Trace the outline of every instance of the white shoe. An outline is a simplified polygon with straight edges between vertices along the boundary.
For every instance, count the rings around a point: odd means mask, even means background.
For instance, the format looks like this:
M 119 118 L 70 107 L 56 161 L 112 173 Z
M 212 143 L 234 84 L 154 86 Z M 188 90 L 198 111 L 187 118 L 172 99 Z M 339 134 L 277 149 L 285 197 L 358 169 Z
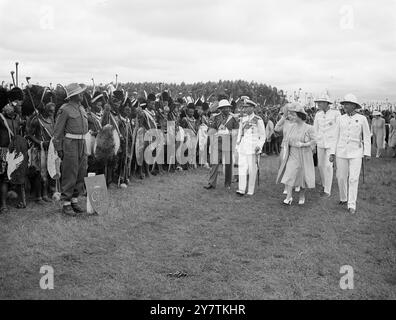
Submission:
M 300 192 L 301 188 L 302 187 L 296 187 L 295 190 L 296 192 Z
M 298 203 L 300 205 L 304 205 L 305 203 L 305 197 L 301 199 L 300 199 Z
M 293 198 L 288 199 L 286 198 L 283 202 L 283 204 L 288 205 L 290 206 L 292 203 Z
M 287 194 L 287 190 L 285 190 L 284 189 L 283 194 Z

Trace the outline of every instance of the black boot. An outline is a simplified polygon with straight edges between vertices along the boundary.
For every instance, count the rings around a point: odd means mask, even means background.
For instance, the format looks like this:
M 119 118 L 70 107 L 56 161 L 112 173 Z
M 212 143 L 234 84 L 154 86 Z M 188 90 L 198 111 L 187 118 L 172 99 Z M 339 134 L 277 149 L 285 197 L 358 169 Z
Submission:
M 69 216 L 76 216 L 77 214 L 73 209 L 71 205 L 64 205 L 62 209 L 62 213 Z
M 74 211 L 76 213 L 85 213 L 86 211 L 79 206 L 78 203 L 73 203 L 72 202 L 71 207 Z

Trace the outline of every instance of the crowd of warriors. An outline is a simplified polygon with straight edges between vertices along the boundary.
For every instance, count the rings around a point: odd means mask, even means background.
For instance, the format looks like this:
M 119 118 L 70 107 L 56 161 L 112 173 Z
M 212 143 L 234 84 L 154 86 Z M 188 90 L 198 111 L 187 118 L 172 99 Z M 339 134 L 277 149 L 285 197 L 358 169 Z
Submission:
M 126 90 L 109 90 L 83 91 L 81 102 L 86 111 L 89 133 L 92 143 L 87 142 L 88 172 L 105 175 L 107 186 L 127 187 L 132 178 L 143 179 L 148 178 L 152 175 L 162 174 L 166 171 L 187 170 L 198 165 L 195 161 L 185 164 L 179 164 L 176 160 L 168 164 L 147 164 L 143 153 L 149 142 L 144 140 L 144 135 L 147 130 L 159 128 L 165 135 L 170 128 L 175 135 L 184 128 L 197 134 L 202 126 L 210 127 L 213 116 L 217 114 L 216 101 L 231 98 L 225 94 L 215 95 L 210 103 L 203 98 L 198 99 L 172 98 L 167 90 L 157 94 L 152 93 L 142 96 L 128 97 Z M 16 207 L 25 209 L 27 193 L 39 204 L 50 202 L 53 194 L 60 191 L 59 179 L 50 177 L 47 168 L 48 153 L 54 133 L 58 109 L 64 104 L 67 93 L 64 87 L 60 85 L 53 89 L 36 85 L 30 85 L 22 89 L 15 87 L 10 90 L 0 86 L 0 188 L 1 198 L 0 209 L 2 213 L 7 211 L 7 197 L 17 198 Z M 271 154 L 279 154 L 282 141 L 282 134 L 273 130 L 282 115 L 282 105 L 268 107 L 258 106 L 256 113 L 264 120 L 267 139 L 262 153 Z M 386 122 L 384 139 L 388 142 L 391 131 L 395 129 L 395 115 L 385 111 L 382 115 Z M 238 120 L 242 114 L 238 100 L 232 100 L 230 113 Z M 307 111 L 307 122 L 312 125 L 316 110 L 310 107 Z M 371 123 L 372 114 L 368 111 L 362 110 Z M 208 167 L 210 161 L 200 164 Z M 169 122 L 174 123 L 174 128 L 169 127 Z M 11 154 L 14 161 L 8 161 Z

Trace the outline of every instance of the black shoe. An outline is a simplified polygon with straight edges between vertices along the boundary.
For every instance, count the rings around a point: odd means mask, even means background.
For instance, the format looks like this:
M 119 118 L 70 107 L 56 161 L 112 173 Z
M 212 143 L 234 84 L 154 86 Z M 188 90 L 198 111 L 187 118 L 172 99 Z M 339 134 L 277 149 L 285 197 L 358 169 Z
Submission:
M 236 191 L 236 194 L 241 197 L 244 196 L 246 195 L 238 191 Z
M 62 209 L 62 213 L 69 216 L 75 216 L 77 215 L 75 211 L 73 209 L 71 205 L 64 205 Z
M 86 211 L 80 207 L 77 203 L 73 203 L 72 202 L 71 207 L 75 213 L 83 213 Z
M 213 189 L 215 189 L 215 187 L 209 184 L 209 185 L 203 187 L 208 190 Z
M 322 192 L 320 196 L 322 196 L 320 197 L 325 199 L 327 198 L 330 198 L 331 195 L 329 193 L 323 192 Z
M 340 200 L 339 205 L 346 205 L 347 203 L 347 201 L 341 201 Z

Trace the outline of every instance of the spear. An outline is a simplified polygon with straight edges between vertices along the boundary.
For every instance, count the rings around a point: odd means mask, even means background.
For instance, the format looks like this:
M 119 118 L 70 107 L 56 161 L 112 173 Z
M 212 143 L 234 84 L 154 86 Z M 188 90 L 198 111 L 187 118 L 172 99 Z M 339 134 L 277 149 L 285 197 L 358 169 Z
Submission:
M 118 74 L 116 74 L 116 82 L 115 87 L 117 90 L 118 84 Z
M 16 67 L 16 85 L 18 88 L 18 68 L 19 62 L 17 62 L 15 63 Z
M 29 81 L 31 78 L 32 77 L 26 77 L 27 84 L 29 85 L 30 84 Z
M 14 87 L 15 85 L 15 80 L 14 76 L 15 72 L 13 71 L 9 72 L 11 73 L 12 80 L 13 82 Z
M 92 98 L 95 92 L 95 85 L 94 78 L 91 79 L 93 84 L 92 96 Z

